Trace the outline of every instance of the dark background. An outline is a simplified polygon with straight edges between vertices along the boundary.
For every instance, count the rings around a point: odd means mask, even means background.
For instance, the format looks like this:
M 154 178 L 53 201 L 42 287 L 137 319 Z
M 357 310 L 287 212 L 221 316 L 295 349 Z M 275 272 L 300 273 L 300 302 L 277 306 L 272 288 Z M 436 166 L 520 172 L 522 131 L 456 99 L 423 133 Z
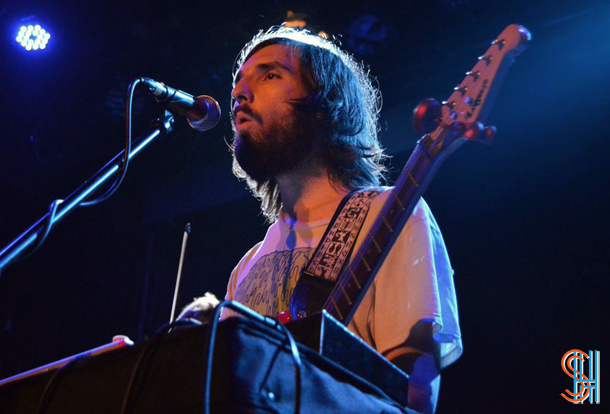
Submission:
M 231 72 L 238 50 L 259 30 L 285 21 L 288 10 L 301 13 L 311 27 L 339 36 L 346 49 L 368 62 L 384 96 L 381 139 L 391 155 L 394 174 L 400 170 L 419 136 L 412 129 L 411 110 L 426 96 L 444 100 L 506 24 L 521 23 L 533 32 L 533 43 L 511 68 L 489 120 L 498 130 L 494 146 L 466 145 L 444 164 L 425 196 L 442 228 L 453 264 L 465 350 L 461 359 L 445 371 L 438 412 L 581 412 L 593 406 L 574 407 L 558 395 L 572 385 L 559 363 L 568 349 L 608 350 L 604 324 L 610 315 L 607 299 L 610 286 L 608 198 L 608 124 L 610 80 L 610 3 L 601 0 L 537 1 L 434 0 L 371 2 L 336 1 L 302 2 L 81 2 L 5 1 L 0 4 L 0 57 L 2 125 L 0 132 L 0 247 L 4 246 L 44 214 L 51 200 L 65 197 L 123 148 L 125 88 L 137 76 L 147 76 L 192 93 L 213 95 L 225 111 L 220 125 L 209 133 L 195 133 L 180 119 L 173 135 L 155 143 L 133 162 L 123 185 L 107 203 L 77 211 L 51 232 L 47 241 L 33 256 L 6 269 L 0 277 L 0 378 L 109 342 L 114 334 L 125 334 L 139 342 L 168 320 L 184 225 L 192 222 L 180 306 L 208 290 L 222 298 L 231 269 L 245 252 L 263 237 L 266 227 L 257 202 L 230 173 L 231 158 L 226 143 L 232 138 L 228 114 Z M 20 24 L 41 23 L 53 36 L 42 53 L 27 53 L 14 40 Z M 135 133 L 141 132 L 160 111 L 140 90 L 135 99 Z

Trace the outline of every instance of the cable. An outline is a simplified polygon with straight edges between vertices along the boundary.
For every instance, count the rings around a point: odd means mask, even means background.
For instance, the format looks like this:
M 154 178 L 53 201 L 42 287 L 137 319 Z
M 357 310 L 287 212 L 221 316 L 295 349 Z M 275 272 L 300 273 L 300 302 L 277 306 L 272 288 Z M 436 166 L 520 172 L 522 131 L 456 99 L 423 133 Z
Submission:
M 131 153 L 132 129 L 132 105 L 134 92 L 136 87 L 142 80 L 141 78 L 137 78 L 128 86 L 128 95 L 126 107 L 126 129 L 125 148 L 122 161 L 118 172 L 118 176 L 110 188 L 102 195 L 94 200 L 81 202 L 80 206 L 87 207 L 101 203 L 110 197 L 118 188 L 121 184 L 126 174 L 129 163 L 129 157 Z
M 213 355 L 218 323 L 221 310 L 225 307 L 230 308 L 245 316 L 279 329 L 284 333 L 289 343 L 295 367 L 295 380 L 296 384 L 295 399 L 295 414 L 298 414 L 300 409 L 301 385 L 301 371 L 302 363 L 297 344 L 293 337 L 285 326 L 275 319 L 269 317 L 265 317 L 238 303 L 233 301 L 224 301 L 218 305 L 214 312 L 209 329 L 209 337 L 207 345 L 205 349 L 207 357 L 204 390 L 204 414 L 210 414 L 211 379 L 212 375 Z
M 207 357 L 206 366 L 204 388 L 204 414 L 210 414 L 210 402 L 211 380 L 213 357 L 214 347 L 217 327 L 220 315 L 220 312 L 223 307 L 231 307 L 227 305 L 231 302 L 223 302 L 215 309 L 209 329 L 209 337 L 207 345 L 205 349 Z
M 289 342 L 295 368 L 295 406 L 294 413 L 299 414 L 300 410 L 301 386 L 301 373 L 302 363 L 299 352 L 297 344 L 293 337 L 290 333 L 286 326 L 278 321 L 277 326 L 283 331 L 287 338 Z
M 37 235 L 35 242 L 30 249 L 29 252 L 21 256 L 17 261 L 21 261 L 30 256 L 37 251 L 46 239 L 52 227 L 53 223 L 55 219 L 56 212 L 58 205 L 64 201 L 60 199 L 56 199 L 50 204 L 49 208 L 49 212 L 44 220 L 44 224 L 42 229 Z
M 210 414 L 210 406 L 211 384 L 212 371 L 214 348 L 216 337 L 217 327 L 219 320 L 221 310 L 225 307 L 230 308 L 244 315 L 263 322 L 269 321 L 276 322 L 272 319 L 264 317 L 244 306 L 236 302 L 228 301 L 222 301 L 216 308 L 212 317 L 209 329 L 209 337 L 205 349 L 205 355 L 207 355 L 207 359 L 205 368 L 204 399 L 204 414 Z
M 120 413 L 122 414 L 126 414 L 132 411 L 132 396 L 137 394 L 137 390 L 135 391 L 135 385 L 138 374 L 147 368 L 146 365 L 143 365 L 143 361 L 148 357 L 149 361 L 152 359 L 162 338 L 174 327 L 187 325 L 202 326 L 201 322 L 195 319 L 188 318 L 186 319 L 180 319 L 171 323 L 167 323 L 157 330 L 154 336 L 149 341 L 142 350 L 135 364 L 124 396 Z
M 125 148 L 121 164 L 119 167 L 118 176 L 110 188 L 101 196 L 93 200 L 81 202 L 79 206 L 86 207 L 92 206 L 101 203 L 110 197 L 118 188 L 122 182 L 126 174 L 129 163 L 129 155 L 131 154 L 132 128 L 132 105 L 134 92 L 136 87 L 142 80 L 138 78 L 129 85 L 126 109 L 126 129 Z M 49 212 L 45 218 L 43 228 L 38 234 L 36 238 L 35 243 L 26 254 L 22 255 L 18 260 L 22 260 L 30 256 L 37 251 L 46 239 L 53 225 L 57 208 L 59 204 L 64 201 L 60 199 L 56 199 L 51 204 L 49 208 Z
M 37 413 L 39 414 L 43 414 L 46 410 L 50 400 L 50 398 L 57 385 L 58 381 L 62 374 L 66 372 L 70 368 L 74 366 L 79 362 L 85 358 L 88 358 L 88 356 L 82 356 L 72 360 L 66 364 L 58 368 L 53 374 L 47 383 L 45 387 L 39 402 Z

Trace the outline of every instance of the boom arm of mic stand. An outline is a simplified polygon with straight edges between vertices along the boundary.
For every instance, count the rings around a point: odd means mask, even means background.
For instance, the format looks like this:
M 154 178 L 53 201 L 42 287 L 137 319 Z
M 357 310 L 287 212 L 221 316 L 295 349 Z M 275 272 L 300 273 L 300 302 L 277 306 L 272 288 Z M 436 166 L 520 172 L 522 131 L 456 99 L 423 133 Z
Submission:
M 58 205 L 53 221 L 49 225 L 49 229 L 53 227 L 75 209 L 105 183 L 116 176 L 124 154 L 123 150 L 94 175 Z M 0 251 L 0 275 L 7 266 L 16 260 L 33 245 L 44 230 L 46 220 L 49 213 L 47 213 L 27 230 Z M 153 141 L 160 136 L 166 135 L 172 130 L 174 123 L 174 117 L 166 113 L 164 117 L 157 119 L 150 128 L 132 144 L 132 149 L 129 155 L 130 160 L 138 154 Z

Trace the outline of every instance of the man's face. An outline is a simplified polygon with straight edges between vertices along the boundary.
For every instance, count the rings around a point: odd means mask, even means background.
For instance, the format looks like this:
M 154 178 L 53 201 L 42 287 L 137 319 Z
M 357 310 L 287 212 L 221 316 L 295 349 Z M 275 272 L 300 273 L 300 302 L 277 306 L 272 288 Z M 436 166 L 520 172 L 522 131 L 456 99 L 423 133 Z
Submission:
M 290 103 L 307 96 L 307 91 L 301 80 L 300 63 L 298 53 L 285 45 L 275 44 L 263 48 L 252 55 L 238 71 L 232 97 L 235 101 L 233 109 L 233 120 L 235 157 L 243 170 L 253 179 L 259 182 L 265 181 L 288 171 L 312 152 L 311 138 L 304 114 L 298 114 Z

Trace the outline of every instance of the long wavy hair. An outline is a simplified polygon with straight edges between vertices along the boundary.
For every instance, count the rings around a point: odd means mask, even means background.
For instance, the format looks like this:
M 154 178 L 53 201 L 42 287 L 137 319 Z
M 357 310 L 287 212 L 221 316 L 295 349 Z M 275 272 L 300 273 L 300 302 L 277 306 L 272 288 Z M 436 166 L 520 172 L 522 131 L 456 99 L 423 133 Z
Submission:
M 262 31 L 244 46 L 237 59 L 233 76 L 234 82 L 239 69 L 253 54 L 265 47 L 274 44 L 282 44 L 290 47 L 300 59 L 302 81 L 309 93 L 307 97 L 291 104 L 295 109 L 314 116 L 310 117 L 323 138 L 323 158 L 332 181 L 348 189 L 354 189 L 379 186 L 384 180 L 386 156 L 378 140 L 378 123 L 381 104 L 381 95 L 373 83 L 366 66 L 341 49 L 333 42 L 304 30 L 295 29 L 282 26 Z M 273 178 L 261 183 L 251 179 L 239 165 L 233 152 L 233 172 L 238 178 L 246 180 L 251 191 L 261 202 L 261 210 L 270 222 L 276 221 L 282 205 L 278 182 Z

